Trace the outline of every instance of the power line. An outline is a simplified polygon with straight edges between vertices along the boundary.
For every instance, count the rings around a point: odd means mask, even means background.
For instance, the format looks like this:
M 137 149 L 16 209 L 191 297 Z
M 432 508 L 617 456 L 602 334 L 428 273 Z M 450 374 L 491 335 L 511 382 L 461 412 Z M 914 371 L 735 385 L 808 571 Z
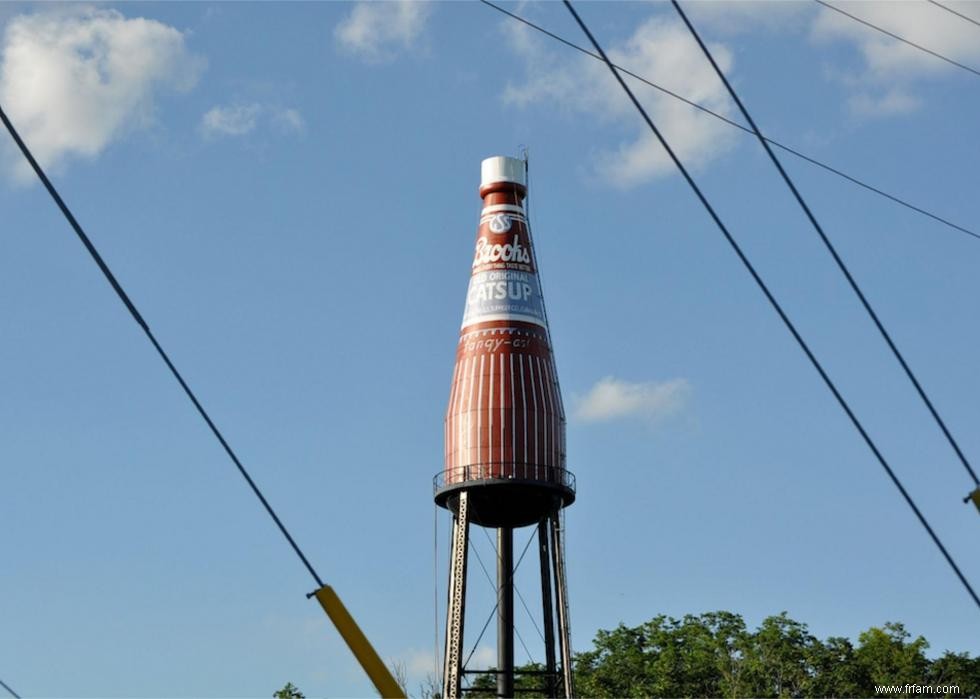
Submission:
M 878 461 L 921 523 L 980 610 L 980 599 L 900 481 L 863 426 L 796 328 L 698 186 L 609 59 L 589 29 L 568 0 L 564 0 L 564 4 L 593 45 L 648 126 L 657 138 L 742 263 L 807 357 Z
M 767 142 L 813 165 L 823 169 L 884 198 L 951 228 L 976 238 L 980 239 L 980 234 L 896 196 L 803 153 L 789 146 L 765 136 Z M 621 72 L 663 93 L 748 134 L 753 134 L 752 130 L 733 120 L 650 80 L 617 64 L 612 64 Z M 553 39 L 598 61 L 602 61 L 601 56 L 550 31 L 539 25 L 488 0 L 479 0 L 485 5 Z
M 55 188 L 42 169 L 2 108 L 0 106 L 0 119 L 76 234 L 115 292 L 142 330 L 220 444 L 303 564 L 320 588 L 325 587 L 323 582 L 239 459 L 155 337 L 149 327 Z
M 762 135 L 757 128 L 748 128 L 724 116 L 656 84 L 633 72 L 614 64 L 617 69 L 646 84 L 747 133 L 757 136 L 762 142 L 771 158 L 776 158 L 767 144 L 771 144 L 909 208 L 978 238 L 977 234 L 869 185 L 812 158 Z M 980 485 L 976 474 L 943 421 L 883 327 L 831 244 L 820 230 L 820 234 L 828 248 L 881 332 L 905 371 L 967 471 L 976 484 Z M 600 56 L 534 23 L 487 0 L 480 0 L 486 5 L 584 54 L 601 61 Z M 733 94 L 748 121 L 754 124 L 737 97 Z M 781 165 L 776 162 L 785 179 L 789 179 Z M 811 218 L 808 207 L 796 196 Z M 731 92 L 731 85 L 721 76 Z M 796 195 L 794 185 L 790 185 Z
M 878 26 L 868 21 L 847 12 L 823 0 L 813 0 L 817 3 L 829 9 L 839 13 L 855 21 L 903 43 L 926 53 L 946 62 L 976 75 L 980 77 L 980 71 L 950 58 Z
M 936 6 L 971 23 L 979 27 L 980 27 L 980 22 L 949 7 L 935 0 L 926 0 Z
M 671 0 L 674 7 L 726 88 L 784 181 L 861 303 L 903 370 L 973 481 L 975 486 L 980 486 L 980 480 L 955 439 L 898 348 L 849 270 L 801 194 L 764 138 L 756 123 L 721 69 L 689 19 L 676 0 Z
M 17 694 L 11 687 L 1 680 L 0 681 L 0 685 L 15 699 L 21 699 L 20 695 Z

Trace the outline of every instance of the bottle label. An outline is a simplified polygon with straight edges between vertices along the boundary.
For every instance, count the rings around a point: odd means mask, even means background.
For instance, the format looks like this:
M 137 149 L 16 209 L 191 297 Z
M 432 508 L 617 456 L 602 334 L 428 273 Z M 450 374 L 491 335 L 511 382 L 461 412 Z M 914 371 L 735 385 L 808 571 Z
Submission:
M 481 322 L 500 320 L 517 320 L 545 326 L 545 319 L 539 283 L 536 273 L 516 270 L 501 269 L 473 273 L 470 281 L 462 326 L 464 327 Z
M 483 208 L 472 264 L 472 275 L 470 280 L 462 326 L 464 328 L 483 322 L 510 320 L 545 326 L 545 317 L 540 285 L 533 263 L 533 257 L 523 209 L 514 205 L 498 205 Z

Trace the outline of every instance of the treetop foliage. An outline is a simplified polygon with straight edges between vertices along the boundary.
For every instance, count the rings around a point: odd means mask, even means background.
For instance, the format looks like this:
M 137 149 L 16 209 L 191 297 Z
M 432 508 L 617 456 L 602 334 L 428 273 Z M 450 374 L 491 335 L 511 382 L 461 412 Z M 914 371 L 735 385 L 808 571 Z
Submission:
M 305 699 L 305 695 L 295 686 L 290 682 L 288 682 L 284 687 L 273 694 L 273 699 Z
M 674 618 L 661 615 L 633 628 L 622 624 L 612 630 L 598 631 L 592 649 L 575 655 L 573 669 L 576 696 L 597 698 L 658 697 L 873 697 L 875 685 L 958 685 L 960 697 L 980 697 L 980 658 L 948 651 L 932 661 L 924 655 L 930 644 L 921 636 L 913 639 L 901 623 L 889 623 L 861 632 L 856 646 L 846 637 L 831 637 L 822 641 L 811 634 L 806 625 L 791 619 L 785 612 L 765 619 L 755 631 L 747 629 L 741 615 L 722 611 Z M 493 696 L 493 675 L 479 677 L 473 686 L 489 690 L 468 696 Z M 517 675 L 516 689 L 540 687 L 541 677 Z M 521 669 L 542 669 L 539 664 Z

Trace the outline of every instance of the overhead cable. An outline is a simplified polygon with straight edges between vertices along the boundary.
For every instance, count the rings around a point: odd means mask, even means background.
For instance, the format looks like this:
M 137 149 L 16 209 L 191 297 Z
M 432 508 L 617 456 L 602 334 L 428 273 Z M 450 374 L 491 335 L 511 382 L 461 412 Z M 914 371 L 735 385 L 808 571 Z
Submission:
M 0 685 L 15 699 L 21 699 L 20 695 L 17 694 L 11 687 L 1 680 L 0 681 Z
M 979 27 L 980 27 L 980 21 L 977 20 L 954 10 L 948 6 L 941 3 L 936 0 L 927 0 L 932 4 L 944 10 L 969 22 Z
M 231 460 L 310 574 L 321 589 L 325 586 L 323 582 L 226 440 L 162 347 L 139 312 L 49 179 L 0 105 L 0 119 L 64 216 L 121 301 L 144 333 Z
M 568 0 L 564 0 L 564 4 L 602 58 L 645 122 L 661 144 L 737 256 L 831 392 L 877 460 L 899 491 L 977 606 L 980 611 L 980 599 L 928 522 L 834 383 L 785 312 L 685 167 L 609 59 L 585 23 Z
M 807 162 L 906 208 L 929 218 L 939 223 L 980 240 L 980 234 L 879 188 L 778 141 L 765 137 L 767 142 Z M 621 72 L 663 93 L 748 134 L 753 134 L 752 130 L 733 120 L 619 65 L 612 64 Z M 565 45 L 601 62 L 601 56 L 539 25 L 488 0 L 479 0 L 485 5 Z
M 736 104 L 779 173 L 821 240 L 888 346 L 960 461 L 972 479 L 975 487 L 980 487 L 980 480 L 963 452 L 917 378 L 869 302 L 845 263 L 790 177 L 762 134 L 754 120 L 687 16 L 676 0 L 671 0 L 672 4 Z
M 817 3 L 831 10 L 839 13 L 857 22 L 907 45 L 919 50 L 980 77 L 980 71 L 907 39 L 846 11 L 823 0 L 813 0 Z

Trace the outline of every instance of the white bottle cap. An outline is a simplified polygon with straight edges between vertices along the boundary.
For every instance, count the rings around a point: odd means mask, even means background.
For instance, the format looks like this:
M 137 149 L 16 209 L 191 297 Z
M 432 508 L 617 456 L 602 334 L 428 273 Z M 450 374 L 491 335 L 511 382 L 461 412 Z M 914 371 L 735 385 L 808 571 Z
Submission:
M 524 160 L 503 156 L 495 156 L 483 160 L 481 164 L 481 188 L 486 187 L 494 183 L 501 182 L 515 183 L 526 187 L 525 170 Z

